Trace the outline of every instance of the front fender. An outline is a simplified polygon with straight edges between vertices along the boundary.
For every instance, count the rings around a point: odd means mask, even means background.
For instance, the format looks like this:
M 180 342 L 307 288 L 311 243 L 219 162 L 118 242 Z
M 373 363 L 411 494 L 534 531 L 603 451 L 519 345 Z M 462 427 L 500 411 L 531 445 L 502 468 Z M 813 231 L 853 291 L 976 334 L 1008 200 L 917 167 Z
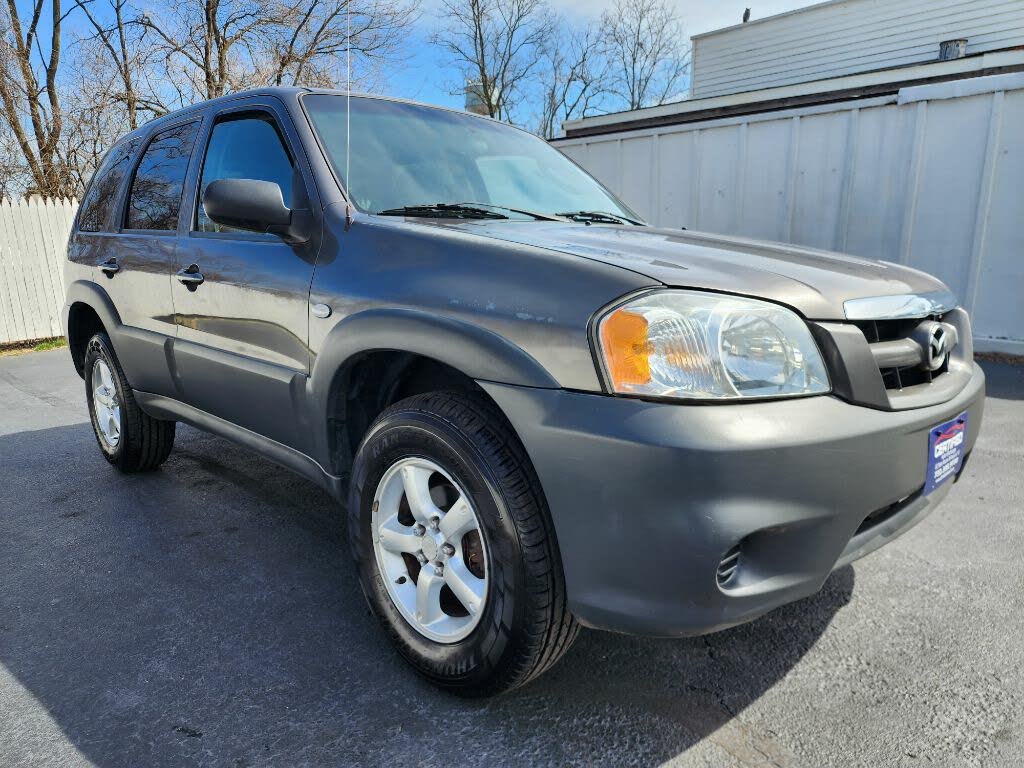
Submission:
M 311 373 L 311 393 L 325 403 L 334 374 L 348 361 L 365 352 L 384 350 L 407 352 L 429 357 L 456 369 L 474 379 L 541 388 L 559 388 L 558 384 L 539 362 L 519 347 L 492 331 L 454 319 L 415 310 L 396 308 L 382 308 L 363 311 L 344 318 L 333 327 L 319 347 Z
M 315 417 L 330 413 L 332 389 L 338 376 L 353 362 L 365 353 L 384 351 L 406 352 L 430 358 L 457 370 L 473 379 L 536 388 L 557 389 L 560 385 L 539 362 L 519 347 L 493 331 L 454 319 L 415 310 L 398 308 L 374 308 L 345 317 L 330 330 L 318 346 L 306 393 L 315 453 L 325 462 L 330 462 L 330 425 L 328 419 Z

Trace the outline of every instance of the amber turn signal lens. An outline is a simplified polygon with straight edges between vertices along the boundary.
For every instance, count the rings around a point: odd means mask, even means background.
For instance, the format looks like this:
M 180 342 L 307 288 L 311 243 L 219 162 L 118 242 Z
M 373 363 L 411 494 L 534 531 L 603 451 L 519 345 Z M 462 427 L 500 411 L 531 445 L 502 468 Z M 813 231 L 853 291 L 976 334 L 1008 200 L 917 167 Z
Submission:
M 621 391 L 632 386 L 648 384 L 651 378 L 649 357 L 651 349 L 648 337 L 648 320 L 643 316 L 624 309 L 619 309 L 611 314 L 601 323 L 599 331 L 601 346 L 614 390 Z

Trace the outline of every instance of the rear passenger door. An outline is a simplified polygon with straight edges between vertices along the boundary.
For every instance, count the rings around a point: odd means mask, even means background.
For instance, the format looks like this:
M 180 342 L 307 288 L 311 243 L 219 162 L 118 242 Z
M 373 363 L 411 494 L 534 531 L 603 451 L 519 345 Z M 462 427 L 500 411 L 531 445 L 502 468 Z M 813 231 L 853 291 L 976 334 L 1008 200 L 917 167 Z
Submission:
M 269 99 L 253 98 L 217 113 L 203 144 L 202 164 L 192 185 L 191 225 L 180 241 L 172 289 L 178 327 L 175 361 L 185 401 L 197 408 L 292 447 L 305 448 L 296 407 L 309 369 L 309 294 L 319 242 L 318 234 L 303 244 L 288 244 L 276 235 L 250 233 L 213 223 L 205 214 L 201 195 L 208 184 L 219 179 L 256 179 L 278 183 L 287 207 L 311 209 L 319 222 L 318 205 L 307 164 L 286 115 Z
M 173 394 L 174 389 L 167 356 L 167 345 L 176 332 L 169 274 L 175 262 L 177 228 L 185 180 L 200 122 L 194 117 L 156 130 L 142 147 L 138 138 L 116 148 L 88 192 L 79 221 L 80 239 L 95 239 L 94 256 L 97 267 L 96 280 L 111 297 L 123 325 L 115 334 L 115 349 L 133 389 L 161 394 Z

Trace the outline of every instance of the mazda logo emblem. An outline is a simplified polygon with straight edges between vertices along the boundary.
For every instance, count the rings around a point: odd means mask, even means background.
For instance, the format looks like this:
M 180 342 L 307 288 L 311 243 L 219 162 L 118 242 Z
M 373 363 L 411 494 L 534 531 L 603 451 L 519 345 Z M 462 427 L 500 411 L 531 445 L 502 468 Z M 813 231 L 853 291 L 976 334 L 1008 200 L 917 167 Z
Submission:
M 945 328 L 940 324 L 936 323 L 929 330 L 929 337 L 926 352 L 927 355 L 926 366 L 930 371 L 935 371 L 941 368 L 945 363 L 949 353 L 949 335 Z

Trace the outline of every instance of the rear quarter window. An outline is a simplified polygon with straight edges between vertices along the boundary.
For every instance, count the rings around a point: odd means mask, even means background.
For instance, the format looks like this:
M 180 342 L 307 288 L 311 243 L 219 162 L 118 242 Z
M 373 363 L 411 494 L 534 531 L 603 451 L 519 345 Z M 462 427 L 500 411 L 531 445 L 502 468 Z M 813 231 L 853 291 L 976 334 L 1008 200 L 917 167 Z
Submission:
M 116 146 L 111 150 L 98 169 L 82 202 L 78 223 L 78 230 L 85 232 L 98 232 L 108 230 L 108 224 L 111 220 L 113 209 L 116 204 L 122 183 L 129 169 L 131 159 L 140 142 L 137 138 Z

